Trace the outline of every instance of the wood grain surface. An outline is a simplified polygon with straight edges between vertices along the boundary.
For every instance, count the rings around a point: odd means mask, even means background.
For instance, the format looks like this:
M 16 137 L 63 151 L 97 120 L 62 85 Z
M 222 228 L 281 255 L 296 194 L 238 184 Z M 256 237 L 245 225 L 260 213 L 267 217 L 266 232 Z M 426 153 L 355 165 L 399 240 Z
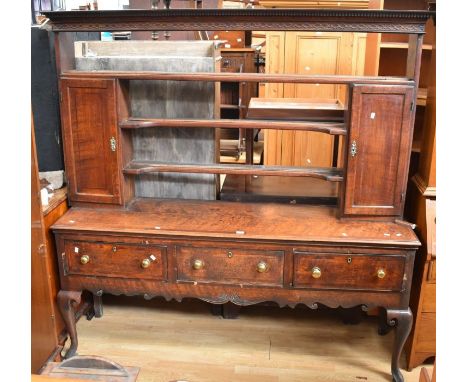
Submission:
M 123 233 L 135 233 L 151 235 L 163 235 L 266 240 L 285 240 L 309 242 L 359 243 L 368 243 L 416 248 L 420 243 L 412 229 L 405 225 L 389 222 L 353 221 L 336 219 L 334 208 L 297 205 L 290 205 L 235 203 L 216 201 L 196 201 L 139 199 L 131 206 L 131 210 L 114 210 L 75 208 L 68 211 L 52 228 L 56 231 L 71 230 L 75 232 L 92 231 Z

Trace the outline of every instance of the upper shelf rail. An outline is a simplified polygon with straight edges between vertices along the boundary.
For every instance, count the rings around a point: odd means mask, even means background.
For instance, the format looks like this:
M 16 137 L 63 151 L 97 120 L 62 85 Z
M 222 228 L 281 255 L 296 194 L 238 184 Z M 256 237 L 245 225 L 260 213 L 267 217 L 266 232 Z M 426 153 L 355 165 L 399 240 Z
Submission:
M 171 9 L 167 10 L 118 10 L 96 11 L 47 11 L 41 12 L 49 19 L 48 26 L 52 31 L 120 31 L 165 30 L 170 31 L 229 30 L 310 31 L 337 32 L 366 32 L 412 34 L 424 34 L 426 21 L 436 13 L 428 11 L 376 10 L 304 9 Z
M 238 73 L 218 72 L 198 72 L 194 73 L 174 72 L 138 71 L 85 71 L 69 70 L 62 73 L 62 78 L 107 78 L 149 80 L 166 80 L 189 81 L 208 81 L 231 82 L 293 83 L 328 84 L 374 84 L 397 85 L 414 85 L 414 81 L 406 77 L 355 76 L 347 75 L 313 75 L 291 74 Z
M 211 164 L 164 163 L 141 160 L 143 161 L 132 161 L 123 169 L 123 173 L 127 175 L 140 175 L 144 174 L 165 172 L 174 173 L 194 173 L 217 174 L 254 175 L 265 176 L 305 177 L 311 177 L 334 182 L 343 182 L 343 169 L 339 168 L 305 167 L 297 167 L 275 166 L 251 165 Z
M 229 119 L 158 119 L 131 118 L 121 121 L 119 124 L 120 128 L 127 129 L 134 129 L 154 127 L 187 127 L 204 128 L 259 129 L 292 130 L 311 131 L 326 133 L 333 135 L 347 135 L 346 125 L 340 122 L 310 121 L 309 122 L 262 120 L 255 120 L 243 119 L 239 120 Z

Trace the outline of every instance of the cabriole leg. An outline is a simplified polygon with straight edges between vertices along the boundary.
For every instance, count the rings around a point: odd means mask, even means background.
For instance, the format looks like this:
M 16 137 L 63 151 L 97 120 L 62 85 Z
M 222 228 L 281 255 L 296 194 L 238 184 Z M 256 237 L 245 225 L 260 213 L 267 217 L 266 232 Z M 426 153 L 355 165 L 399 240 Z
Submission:
M 394 343 L 392 357 L 392 364 L 391 369 L 394 382 L 404 382 L 403 376 L 399 368 L 399 361 L 403 348 L 412 328 L 413 316 L 410 308 L 403 310 L 399 310 L 387 309 L 387 323 L 391 326 L 396 326 L 396 330 Z
M 59 290 L 57 297 L 58 306 L 65 323 L 67 331 L 70 337 L 71 344 L 69 348 L 64 357 L 66 359 L 72 357 L 76 352 L 78 345 L 77 335 L 76 328 L 76 324 L 75 307 L 80 304 L 82 292 L 75 291 L 71 291 Z
M 379 308 L 379 319 L 378 334 L 382 336 L 386 335 L 387 334 L 391 331 L 392 327 L 387 323 L 387 311 L 383 308 Z

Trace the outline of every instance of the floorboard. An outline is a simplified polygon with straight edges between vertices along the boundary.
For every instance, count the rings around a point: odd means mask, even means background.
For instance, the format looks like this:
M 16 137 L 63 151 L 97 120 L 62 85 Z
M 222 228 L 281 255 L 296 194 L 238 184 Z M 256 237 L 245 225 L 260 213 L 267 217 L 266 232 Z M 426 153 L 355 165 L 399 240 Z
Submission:
M 104 295 L 104 317 L 88 321 L 83 319 L 78 322 L 79 354 L 103 356 L 123 365 L 141 367 L 138 382 L 162 382 L 177 381 L 200 382 L 320 382 L 387 382 L 391 381 L 390 364 L 393 333 L 383 337 L 377 335 L 377 322 L 375 317 L 365 317 L 359 325 L 344 325 L 336 312 L 325 309 L 314 311 L 304 308 L 279 308 L 271 306 L 254 306 L 242 308 L 239 319 L 228 320 L 212 315 L 209 304 L 200 301 L 186 300 L 182 303 L 159 300 L 146 301 L 139 297 L 109 296 Z M 420 366 L 410 373 L 403 370 L 406 382 L 419 382 Z

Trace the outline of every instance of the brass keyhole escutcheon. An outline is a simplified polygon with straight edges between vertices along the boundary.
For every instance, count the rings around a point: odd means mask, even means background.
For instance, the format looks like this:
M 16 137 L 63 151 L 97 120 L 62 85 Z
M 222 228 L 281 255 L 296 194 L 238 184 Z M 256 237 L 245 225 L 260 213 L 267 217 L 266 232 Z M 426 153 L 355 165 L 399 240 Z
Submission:
M 257 270 L 259 273 L 263 273 L 267 271 L 268 267 L 267 263 L 263 261 L 260 261 L 257 265 Z
M 194 261 L 192 265 L 193 269 L 198 270 L 202 269 L 204 265 L 203 261 L 198 259 L 194 260 Z
M 347 258 L 347 262 L 349 265 L 352 261 L 352 258 L 350 257 Z
M 151 263 L 151 261 L 150 260 L 146 258 L 147 259 L 142 260 L 141 265 L 141 267 L 145 269 L 149 267 Z
M 80 259 L 80 262 L 83 264 L 87 264 L 89 261 L 89 256 L 87 255 L 82 255 Z
M 115 246 L 113 246 L 112 249 L 113 252 L 116 252 L 117 251 L 117 247 Z
M 233 255 L 232 251 L 228 251 L 227 254 L 228 258 L 232 258 L 233 256 Z
M 378 278 L 383 279 L 386 275 L 385 271 L 383 269 L 379 269 L 377 272 L 377 274 Z
M 352 157 L 355 157 L 356 156 L 358 151 L 357 148 L 357 143 L 354 139 L 351 144 L 351 146 L 350 153 Z
M 320 278 L 321 276 L 321 271 L 319 267 L 313 267 L 312 272 L 312 277 L 316 279 Z
M 116 143 L 117 145 L 115 137 L 111 137 L 109 141 L 110 141 L 110 148 L 112 152 L 115 152 L 116 150 Z

